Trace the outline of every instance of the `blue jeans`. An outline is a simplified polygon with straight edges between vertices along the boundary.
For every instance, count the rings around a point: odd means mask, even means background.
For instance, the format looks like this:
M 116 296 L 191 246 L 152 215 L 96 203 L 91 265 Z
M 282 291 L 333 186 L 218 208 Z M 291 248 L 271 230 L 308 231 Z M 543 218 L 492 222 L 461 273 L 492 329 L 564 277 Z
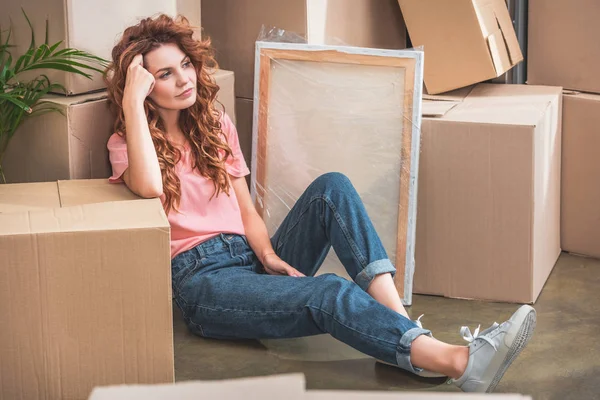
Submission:
M 348 178 L 338 173 L 328 173 L 316 179 L 297 201 L 271 240 L 274 249 L 278 256 L 308 277 L 268 276 L 243 235 L 220 234 L 175 257 L 172 262 L 172 280 L 175 299 L 183 314 L 186 324 L 193 333 L 204 337 L 234 339 L 289 338 L 326 333 L 364 353 L 412 372 L 416 372 L 410 361 L 411 342 L 421 334 L 431 335 L 430 331 L 420 328 L 412 321 L 375 301 L 365 290 L 377 275 L 395 271 L 356 191 Z M 314 276 L 332 246 L 354 283 L 334 274 Z

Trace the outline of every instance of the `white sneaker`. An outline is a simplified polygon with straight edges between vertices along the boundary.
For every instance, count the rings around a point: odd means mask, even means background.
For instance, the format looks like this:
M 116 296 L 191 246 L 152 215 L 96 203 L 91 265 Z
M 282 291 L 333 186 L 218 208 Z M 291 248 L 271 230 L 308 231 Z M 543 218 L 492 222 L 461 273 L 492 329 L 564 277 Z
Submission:
M 461 334 L 465 340 L 469 341 L 469 360 L 463 376 L 456 380 L 450 380 L 465 392 L 492 392 L 500 381 L 507 369 L 524 348 L 532 335 L 536 324 L 536 312 L 531 306 L 523 305 L 513 314 L 510 319 L 499 325 L 495 323 L 489 328 L 480 333 L 478 327 L 472 335 L 468 327 L 461 327 Z
M 426 370 L 423 370 L 419 372 L 415 372 L 416 375 L 426 378 L 437 378 L 448 377 L 444 374 L 443 374 Z M 419 328 L 423 329 L 423 327 L 421 321 L 420 321 L 424 314 L 423 314 L 416 319 L 415 323 Z M 397 365 L 385 362 L 380 360 L 376 360 L 376 362 L 396 367 L 398 367 Z

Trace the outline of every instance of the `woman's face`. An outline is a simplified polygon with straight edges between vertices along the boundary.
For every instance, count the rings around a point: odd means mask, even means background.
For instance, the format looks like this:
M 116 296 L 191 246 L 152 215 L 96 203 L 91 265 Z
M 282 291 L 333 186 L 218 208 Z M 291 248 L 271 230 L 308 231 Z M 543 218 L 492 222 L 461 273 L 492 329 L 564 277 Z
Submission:
M 155 84 L 153 89 L 149 96 L 155 103 L 160 108 L 172 110 L 180 110 L 185 109 L 193 105 L 196 100 L 196 88 L 197 76 L 196 71 L 189 58 L 176 44 L 165 44 L 147 53 L 144 57 L 144 67 L 155 77 Z

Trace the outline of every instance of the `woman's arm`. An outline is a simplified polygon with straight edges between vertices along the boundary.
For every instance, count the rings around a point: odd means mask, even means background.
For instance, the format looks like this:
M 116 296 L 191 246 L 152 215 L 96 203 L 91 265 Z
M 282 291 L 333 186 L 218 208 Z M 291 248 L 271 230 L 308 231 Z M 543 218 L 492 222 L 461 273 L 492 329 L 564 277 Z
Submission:
M 127 136 L 127 147 L 128 167 L 123 174 L 123 179 L 128 187 L 135 193 L 142 197 L 158 197 L 163 194 L 162 177 L 155 148 L 150 133 L 144 107 L 144 100 L 154 86 L 154 78 L 148 71 L 143 68 L 143 59 L 141 55 L 137 55 L 133 60 L 128 69 L 123 99 L 123 107 Z
M 306 276 L 282 260 L 276 255 L 271 243 L 266 226 L 264 222 L 257 212 L 252 201 L 245 178 L 243 177 L 238 178 L 230 176 L 235 193 L 239 204 L 246 236 L 251 247 L 268 273 L 275 275 L 287 275 L 299 277 Z

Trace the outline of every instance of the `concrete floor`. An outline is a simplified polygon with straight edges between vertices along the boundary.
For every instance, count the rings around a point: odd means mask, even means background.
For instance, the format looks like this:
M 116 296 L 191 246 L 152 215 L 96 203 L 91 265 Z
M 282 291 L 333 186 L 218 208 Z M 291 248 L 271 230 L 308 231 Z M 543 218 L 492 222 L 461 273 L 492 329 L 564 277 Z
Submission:
M 600 399 L 600 261 L 563 253 L 535 305 L 538 315 L 536 332 L 528 346 L 507 372 L 495 392 L 530 394 L 535 399 Z M 380 364 L 327 335 L 285 340 L 253 341 L 230 341 L 212 340 L 193 336 L 184 325 L 179 310 L 174 308 L 176 380 L 180 381 L 197 379 L 206 380 L 245 377 L 297 372 L 305 373 L 308 389 L 378 390 L 393 391 L 459 391 L 455 386 L 445 384 L 443 379 L 423 379 L 393 367 Z M 467 325 L 474 329 L 480 323 L 483 329 L 495 321 L 501 322 L 509 317 L 517 305 L 459 300 L 417 295 L 409 312 L 414 317 L 424 313 L 423 323 L 441 340 L 456 344 L 466 344 L 459 336 L 460 325 Z

